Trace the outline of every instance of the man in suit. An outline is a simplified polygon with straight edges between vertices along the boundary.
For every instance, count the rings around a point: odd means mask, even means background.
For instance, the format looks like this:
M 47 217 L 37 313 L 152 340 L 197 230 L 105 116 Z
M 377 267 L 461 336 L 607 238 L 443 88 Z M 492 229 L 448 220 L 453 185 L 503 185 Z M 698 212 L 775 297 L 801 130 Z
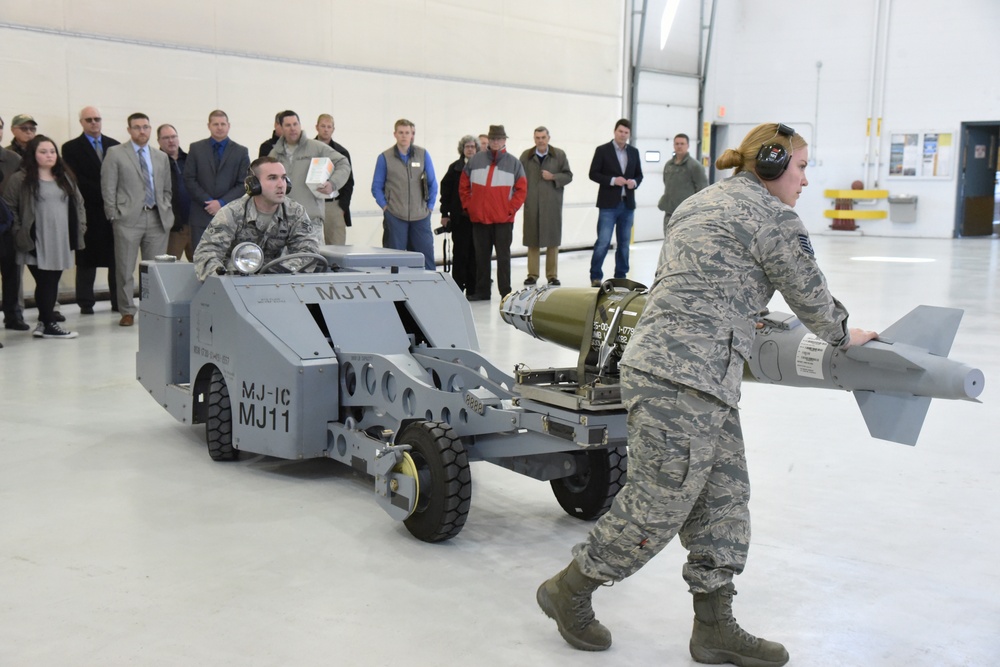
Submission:
M 326 200 L 325 207 L 324 230 L 324 243 L 329 244 L 342 245 L 346 244 L 346 227 L 352 226 L 349 208 L 355 183 L 352 172 L 346 183 L 339 191 L 335 198 Z M 332 139 L 335 128 L 334 118 L 328 114 L 321 114 L 318 118 L 316 126 L 317 135 L 316 140 L 325 143 L 346 158 L 349 164 L 351 160 L 349 152 L 341 145 Z
M 643 177 L 638 150 L 628 144 L 631 132 L 631 122 L 624 118 L 617 121 L 614 131 L 614 139 L 610 142 L 597 147 L 590 167 L 589 178 L 600 185 L 596 205 L 599 210 L 597 230 L 598 237 L 593 250 L 590 273 L 591 286 L 600 286 L 603 278 L 603 263 L 610 246 L 612 234 L 616 236 L 615 278 L 625 278 L 629 269 L 629 247 L 635 207 L 635 189 L 641 184 Z
M 150 259 L 166 253 L 170 229 L 173 224 L 171 170 L 168 157 L 163 152 L 148 145 L 153 130 L 147 115 L 140 113 L 134 113 L 128 117 L 128 130 L 131 140 L 108 150 L 101 170 L 101 183 L 106 215 L 112 226 L 114 236 L 119 310 L 122 314 L 119 326 L 132 326 L 137 308 L 133 302 L 135 265 L 141 249 L 142 259 Z
M 62 149 L 63 158 L 76 176 L 78 185 L 84 200 L 87 222 L 84 249 L 76 251 L 76 301 L 82 314 L 93 314 L 96 301 L 94 290 L 97 268 L 102 267 L 109 269 L 107 279 L 112 310 L 118 311 L 118 299 L 116 287 L 114 244 L 113 232 L 104 210 L 104 201 L 101 189 L 101 167 L 106 153 L 110 148 L 119 145 L 118 141 L 102 134 L 102 118 L 99 110 L 91 105 L 80 110 L 79 119 L 83 131 L 80 136 L 63 144 Z
M 228 137 L 230 126 L 227 114 L 218 108 L 209 114 L 208 123 L 210 137 L 191 144 L 184 169 L 184 181 L 191 198 L 191 205 L 188 221 L 190 226 L 192 247 L 196 248 L 204 232 L 215 215 L 226 204 L 244 196 L 243 182 L 248 174 L 250 163 L 248 149 Z

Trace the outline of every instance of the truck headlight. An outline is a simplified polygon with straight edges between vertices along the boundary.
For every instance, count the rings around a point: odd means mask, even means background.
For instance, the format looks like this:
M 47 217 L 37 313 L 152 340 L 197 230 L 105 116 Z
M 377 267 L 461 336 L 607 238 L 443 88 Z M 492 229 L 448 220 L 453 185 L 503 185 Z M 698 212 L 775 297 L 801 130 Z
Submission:
M 246 275 L 255 273 L 263 264 L 263 251 L 259 246 L 251 242 L 242 242 L 233 249 L 231 257 L 231 262 L 236 271 L 242 274 Z

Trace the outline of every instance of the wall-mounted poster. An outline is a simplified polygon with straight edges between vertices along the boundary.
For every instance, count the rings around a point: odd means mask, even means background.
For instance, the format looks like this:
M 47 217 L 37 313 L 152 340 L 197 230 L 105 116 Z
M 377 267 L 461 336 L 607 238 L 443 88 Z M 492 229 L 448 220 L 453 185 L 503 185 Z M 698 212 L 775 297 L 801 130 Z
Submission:
M 890 135 L 890 148 L 889 177 L 938 178 L 950 178 L 952 174 L 953 154 L 952 133 L 928 132 L 912 132 L 894 133 Z

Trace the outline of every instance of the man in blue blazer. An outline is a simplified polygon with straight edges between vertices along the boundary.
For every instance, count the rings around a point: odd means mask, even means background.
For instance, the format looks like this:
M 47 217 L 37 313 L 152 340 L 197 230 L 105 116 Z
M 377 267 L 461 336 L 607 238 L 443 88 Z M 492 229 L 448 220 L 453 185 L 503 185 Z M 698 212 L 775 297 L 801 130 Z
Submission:
M 190 225 L 192 247 L 196 249 L 202 235 L 215 215 L 225 204 L 244 196 L 244 181 L 249 171 L 250 163 L 248 149 L 228 137 L 230 126 L 227 114 L 223 111 L 216 109 L 209 114 L 208 127 L 211 137 L 191 143 L 184 169 L 184 182 L 192 200 L 188 220 Z
M 615 267 L 614 278 L 625 278 L 629 269 L 629 247 L 635 207 L 635 190 L 642 181 L 643 177 L 638 150 L 628 144 L 631 132 L 631 122 L 624 118 L 618 120 L 615 126 L 613 140 L 596 148 L 589 172 L 589 179 L 599 184 L 597 204 L 599 211 L 597 230 L 597 240 L 593 250 L 590 273 L 591 286 L 599 286 L 603 278 L 603 264 L 611 243 L 613 232 L 616 239 Z

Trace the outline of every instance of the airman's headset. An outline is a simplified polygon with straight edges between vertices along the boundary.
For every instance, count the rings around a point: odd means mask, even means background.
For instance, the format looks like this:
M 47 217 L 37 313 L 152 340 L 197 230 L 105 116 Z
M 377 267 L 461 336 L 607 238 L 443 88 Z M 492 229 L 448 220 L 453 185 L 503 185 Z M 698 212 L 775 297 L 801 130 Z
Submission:
M 251 166 L 244 181 L 245 192 L 251 197 L 261 195 L 262 193 L 262 187 L 258 176 L 253 172 L 253 168 Z M 287 195 L 291 192 L 292 186 L 291 182 L 287 174 L 285 174 L 284 179 L 286 186 L 285 194 Z
M 784 173 L 791 161 L 793 152 L 791 140 L 795 133 L 794 129 L 786 125 L 779 123 L 774 137 L 760 148 L 756 156 L 756 173 L 759 178 L 766 181 L 772 181 L 777 179 Z M 787 148 L 776 140 L 779 134 L 789 140 Z

